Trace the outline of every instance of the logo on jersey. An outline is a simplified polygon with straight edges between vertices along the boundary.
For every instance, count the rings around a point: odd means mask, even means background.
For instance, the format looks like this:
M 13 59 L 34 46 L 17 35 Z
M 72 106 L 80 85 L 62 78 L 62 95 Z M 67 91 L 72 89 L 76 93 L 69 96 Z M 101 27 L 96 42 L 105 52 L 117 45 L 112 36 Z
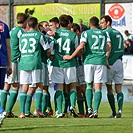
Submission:
M 125 12 L 125 9 L 123 8 L 124 7 L 119 4 L 115 4 L 113 5 L 112 5 L 108 11 L 109 14 L 113 20 L 112 22 L 112 26 L 126 26 L 126 22 L 125 15 L 124 16 Z
M 0 23 L 0 32 L 4 32 L 4 24 Z

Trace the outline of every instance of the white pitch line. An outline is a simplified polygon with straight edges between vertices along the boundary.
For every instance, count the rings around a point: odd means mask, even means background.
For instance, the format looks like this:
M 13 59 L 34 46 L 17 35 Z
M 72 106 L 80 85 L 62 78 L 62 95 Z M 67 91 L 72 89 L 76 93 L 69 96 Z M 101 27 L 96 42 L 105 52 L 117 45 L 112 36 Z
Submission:
M 80 126 L 84 126 L 82 127 L 87 126 L 88 126 L 88 127 L 93 125 L 89 124 L 91 125 L 87 124 L 82 125 L 76 124 L 68 124 L 66 125 L 51 125 L 37 126 L 29 126 L 25 127 L 27 126 L 19 127 L 5 128 L 0 128 L 0 131 L 11 130 L 17 130 L 24 129 L 28 129 L 32 128 L 30 129 L 34 128 L 32 129 L 37 128 L 42 128 L 46 127 L 44 128 L 49 127 L 69 127 Z M 98 124 L 100 125 L 96 125 L 99 126 L 105 126 L 102 124 Z M 109 123 L 108 125 L 110 125 Z M 107 126 L 107 125 L 106 124 L 106 126 Z

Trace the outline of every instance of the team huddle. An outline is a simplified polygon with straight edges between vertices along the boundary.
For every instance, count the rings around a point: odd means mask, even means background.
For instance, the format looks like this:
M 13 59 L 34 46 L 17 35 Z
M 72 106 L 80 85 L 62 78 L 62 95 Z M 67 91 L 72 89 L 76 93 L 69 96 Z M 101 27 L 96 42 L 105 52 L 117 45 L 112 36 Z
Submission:
M 69 117 L 67 112 L 69 111 L 73 117 L 81 117 L 98 118 L 98 111 L 102 97 L 102 83 L 106 84 L 107 90 L 107 96 L 112 112 L 111 118 L 120 118 L 122 115 L 123 98 L 124 98 L 122 91 L 123 75 L 123 70 L 122 57 L 124 53 L 123 37 L 120 32 L 111 27 L 112 19 L 107 15 L 101 17 L 99 26 L 99 19 L 94 16 L 90 18 L 88 30 L 82 31 L 79 25 L 73 22 L 73 18 L 69 15 L 62 14 L 59 18 L 55 17 L 49 20 L 49 24 L 46 20 L 38 24 L 37 18 L 33 17 L 29 17 L 23 13 L 17 13 L 17 21 L 18 25 L 13 28 L 10 32 L 11 61 L 12 63 L 12 74 L 5 77 L 5 84 L 1 94 L 1 106 L 4 111 L 5 117 L 12 118 L 18 117 L 12 113 L 12 109 L 16 101 L 18 94 L 18 90 L 22 84 L 22 88 L 20 94 L 20 118 L 31 117 L 48 117 L 52 115 L 57 118 Z M 50 98 L 49 87 L 50 79 L 55 88 L 54 101 L 55 109 L 52 109 Z M 116 112 L 114 96 L 112 86 L 112 82 L 114 82 L 117 95 L 118 108 L 118 112 Z M 30 110 L 34 93 L 36 97 L 36 105 L 33 115 Z M 9 97 L 7 109 L 6 106 L 7 96 L 11 87 L 13 87 Z M 76 101 L 78 106 L 78 114 L 76 110 Z M 94 105 L 93 102 L 93 93 L 94 95 Z

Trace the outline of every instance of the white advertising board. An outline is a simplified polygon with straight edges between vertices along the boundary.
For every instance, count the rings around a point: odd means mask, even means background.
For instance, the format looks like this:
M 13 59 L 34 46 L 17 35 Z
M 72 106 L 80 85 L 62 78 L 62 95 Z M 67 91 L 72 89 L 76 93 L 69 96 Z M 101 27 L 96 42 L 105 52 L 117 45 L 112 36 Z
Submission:
M 133 3 L 118 3 L 120 4 L 116 3 L 118 4 L 105 4 L 105 15 L 110 15 L 113 21 L 112 22 L 112 27 L 118 30 L 123 34 L 125 30 L 127 30 L 131 33 L 133 33 Z

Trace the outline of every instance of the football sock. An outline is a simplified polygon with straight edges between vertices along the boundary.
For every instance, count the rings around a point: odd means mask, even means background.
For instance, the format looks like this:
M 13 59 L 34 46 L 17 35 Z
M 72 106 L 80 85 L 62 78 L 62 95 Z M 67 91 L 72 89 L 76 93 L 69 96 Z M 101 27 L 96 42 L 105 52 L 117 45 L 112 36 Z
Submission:
M 1 95 L 1 107 L 4 111 L 6 107 L 6 104 L 8 92 L 7 90 L 2 90 Z
M 87 87 L 86 85 L 86 99 L 88 108 L 91 108 L 92 110 L 92 105 L 93 93 L 93 89 L 92 91 L 93 87 L 93 83 L 86 83 Z
M 76 104 L 77 91 L 73 89 L 70 91 L 70 102 L 72 107 L 75 108 Z
M 68 95 L 69 97 L 68 93 L 64 92 L 64 113 L 67 113 L 67 111 L 69 104 L 69 99 Z
M 95 92 L 94 99 L 94 107 L 93 111 L 98 111 L 99 106 L 102 98 L 102 92 L 100 90 L 96 90 Z
M 43 91 L 41 90 L 36 90 L 36 110 L 42 111 L 42 105 L 41 107 L 42 101 Z
M 79 114 L 84 114 L 84 107 L 83 102 L 84 104 L 84 98 L 77 98 L 77 102 L 79 111 Z
M 114 117 L 116 114 L 115 101 L 115 99 L 113 93 L 108 93 L 107 96 L 109 103 Z
M 25 113 L 25 104 L 27 95 L 26 92 L 20 92 L 20 114 L 23 113 Z
M 56 97 L 56 93 L 55 91 L 54 98 L 55 111 L 57 111 L 57 106 Z
M 25 106 L 25 114 L 30 114 L 30 110 L 32 101 L 32 94 L 27 93 L 27 96 Z
M 9 101 L 8 99 L 8 104 L 7 113 L 11 113 L 13 107 L 15 103 L 17 98 L 18 92 L 17 90 L 12 90 L 10 94 Z
M 56 94 L 56 98 L 57 106 L 58 114 L 61 114 L 62 113 L 62 109 L 63 99 L 63 91 L 61 89 L 57 89 Z
M 52 109 L 50 97 L 50 93 L 48 91 L 47 95 L 48 93 L 47 104 L 47 109 L 50 111 L 52 111 Z
M 43 93 L 42 102 L 42 114 L 44 114 L 45 116 L 47 107 L 48 99 L 48 94 L 47 93 Z
M 122 92 L 118 92 L 120 93 L 117 93 L 117 97 L 118 107 L 118 111 L 121 110 L 122 110 L 123 104 L 123 102 L 124 96 Z
M 84 99 L 85 105 L 86 115 L 88 112 L 88 107 L 87 102 L 85 97 Z

